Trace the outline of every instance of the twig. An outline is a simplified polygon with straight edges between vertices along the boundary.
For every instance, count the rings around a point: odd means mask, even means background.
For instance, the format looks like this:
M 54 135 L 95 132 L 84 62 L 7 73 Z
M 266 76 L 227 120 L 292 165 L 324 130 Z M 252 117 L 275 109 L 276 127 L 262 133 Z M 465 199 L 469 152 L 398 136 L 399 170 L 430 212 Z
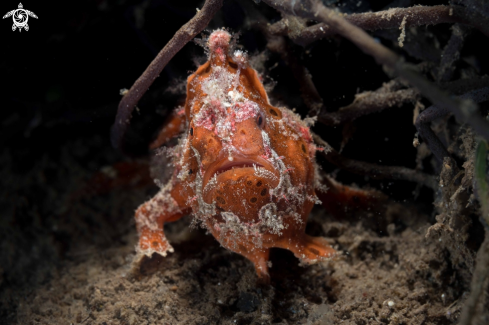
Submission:
M 375 30 L 399 28 L 404 18 L 406 18 L 405 27 L 411 27 L 425 25 L 431 25 L 443 23 L 460 23 L 474 26 L 487 36 L 489 37 L 489 22 L 481 15 L 474 12 L 468 12 L 464 7 L 458 6 L 451 6 L 439 5 L 430 7 L 423 6 L 419 6 L 407 8 L 394 8 L 383 11 L 348 15 L 344 17 L 348 22 L 365 30 L 373 31 Z M 327 22 L 323 22 L 303 29 L 295 32 L 296 36 L 292 38 L 299 45 L 305 46 L 317 40 L 331 37 L 338 33 L 341 34 L 335 27 L 331 28 Z M 286 33 L 290 32 L 286 23 L 282 21 L 270 26 L 271 33 L 286 35 Z M 286 0 L 283 5 L 279 6 L 285 10 L 278 9 L 284 11 L 292 6 Z M 313 16 L 308 18 L 316 20 Z M 264 0 L 268 3 L 272 1 Z
M 383 166 L 375 164 L 353 160 L 342 156 L 324 140 L 316 134 L 313 134 L 313 138 L 316 144 L 324 147 L 322 154 L 328 161 L 344 170 L 357 174 L 366 175 L 375 179 L 385 179 L 406 180 L 419 183 L 433 189 L 437 189 L 437 183 L 434 177 L 408 168 L 396 166 Z
M 294 55 L 292 47 L 289 45 L 284 37 L 274 36 L 275 40 L 268 42 L 267 48 L 274 52 L 278 53 L 290 69 L 299 85 L 299 89 L 304 102 L 309 109 L 308 116 L 315 116 L 319 114 L 323 106 L 323 101 L 316 88 L 312 80 L 312 77 L 308 70 L 302 65 L 298 58 Z
M 429 30 L 423 29 L 416 30 L 415 34 L 406 29 L 406 32 L 409 32 L 409 39 L 403 43 L 402 51 L 413 57 L 423 61 L 433 62 L 434 63 L 439 64 L 442 51 L 433 41 L 432 35 Z M 383 39 L 391 41 L 394 45 L 399 43 L 399 31 L 396 29 L 387 29 L 385 30 L 379 30 L 374 32 L 375 37 L 379 37 Z
M 446 148 L 430 127 L 429 123 L 438 118 L 446 115 L 451 112 L 446 108 L 434 106 L 431 106 L 419 114 L 416 120 L 415 125 L 420 135 L 427 144 L 430 149 L 439 161 L 443 163 L 444 157 L 450 156 Z M 461 99 L 470 99 L 475 102 L 478 103 L 489 100 L 489 87 L 486 87 L 474 90 L 460 96 L 458 97 Z M 471 121 L 474 128 L 479 125 L 477 121 Z M 477 112 L 473 112 L 472 116 L 477 116 Z M 458 114 L 457 118 L 462 118 L 464 117 Z
M 261 12 L 257 10 L 247 2 L 244 2 L 243 5 L 253 18 L 249 23 L 252 28 L 257 29 L 263 33 L 267 40 L 267 48 L 271 51 L 279 54 L 291 70 L 299 85 L 301 96 L 304 102 L 309 109 L 308 116 L 315 116 L 319 114 L 323 107 L 323 101 L 316 88 L 312 80 L 312 77 L 308 70 L 302 65 L 299 59 L 294 55 L 292 46 L 290 45 L 284 37 L 278 36 L 271 33 L 266 19 Z M 288 16 L 288 21 L 293 24 L 298 25 L 304 25 L 304 20 L 293 16 Z
M 487 18 L 489 18 L 489 3 L 485 0 L 455 0 L 451 1 L 455 4 L 458 4 L 466 6 L 468 11 L 476 11 Z
M 91 312 L 83 321 L 82 320 L 80 324 L 82 324 L 87 320 L 90 318 L 91 314 Z
M 180 28 L 152 62 L 124 96 L 119 104 L 116 118 L 111 131 L 111 140 L 114 147 L 123 149 L 123 139 L 130 122 L 132 112 L 140 99 L 159 75 L 163 69 L 178 51 L 206 27 L 215 14 L 222 6 L 224 0 L 206 0 L 202 9 L 187 23 Z
M 405 63 L 393 52 L 377 42 L 363 30 L 353 25 L 333 11 L 324 6 L 319 0 L 308 0 L 297 2 L 284 1 L 278 2 L 274 0 L 263 0 L 269 5 L 287 14 L 292 14 L 311 19 L 322 21 L 326 23 L 339 34 L 351 41 L 364 52 L 375 58 L 377 62 L 393 70 L 396 74 L 405 79 L 416 88 L 435 105 L 448 109 L 457 116 L 463 117 L 480 135 L 489 140 L 489 123 L 477 116 L 478 106 L 471 101 L 457 99 L 451 98 L 438 87 L 413 70 L 409 65 Z
M 435 156 L 439 162 L 443 162 L 444 157 L 450 157 L 449 153 L 444 145 L 432 129 L 429 123 L 434 120 L 444 116 L 450 112 L 447 109 L 434 106 L 430 106 L 430 107 L 421 112 L 416 120 L 415 125 L 420 137 L 424 140 L 430 150 Z
M 460 52 L 463 46 L 468 29 L 464 26 L 458 25 L 460 24 L 455 24 L 452 28 L 452 34 L 450 38 L 448 43 L 444 49 L 442 54 L 441 59 L 439 70 L 437 74 L 437 78 L 438 82 L 451 81 L 453 73 L 455 69 L 455 63 L 459 60 L 460 56 Z
M 400 106 L 406 103 L 415 103 L 419 98 L 419 93 L 414 89 L 391 90 L 390 84 L 397 81 L 391 81 L 375 91 L 367 91 L 356 95 L 353 103 L 347 106 L 341 108 L 336 112 L 323 114 L 318 117 L 318 121 L 326 125 L 332 126 L 355 120 L 359 117 L 369 114 L 381 111 L 388 108 L 396 106 Z
M 455 81 L 440 83 L 440 87 L 451 94 L 456 95 L 461 95 L 475 89 L 481 89 L 479 88 L 489 87 L 489 76 L 484 76 L 482 77 L 476 77 L 468 79 L 460 79 Z

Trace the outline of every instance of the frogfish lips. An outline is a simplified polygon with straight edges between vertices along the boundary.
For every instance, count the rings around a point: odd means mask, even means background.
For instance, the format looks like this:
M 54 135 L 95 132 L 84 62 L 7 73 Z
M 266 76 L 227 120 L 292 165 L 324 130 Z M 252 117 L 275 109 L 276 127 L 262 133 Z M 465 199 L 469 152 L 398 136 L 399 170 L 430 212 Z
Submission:
M 245 158 L 235 158 L 231 161 L 226 158 L 211 165 L 204 175 L 203 184 L 203 198 L 206 203 L 215 203 L 219 209 L 237 214 L 253 217 L 257 216 L 261 207 L 273 201 L 270 190 L 276 187 L 279 183 L 279 174 L 271 164 L 261 157 Z

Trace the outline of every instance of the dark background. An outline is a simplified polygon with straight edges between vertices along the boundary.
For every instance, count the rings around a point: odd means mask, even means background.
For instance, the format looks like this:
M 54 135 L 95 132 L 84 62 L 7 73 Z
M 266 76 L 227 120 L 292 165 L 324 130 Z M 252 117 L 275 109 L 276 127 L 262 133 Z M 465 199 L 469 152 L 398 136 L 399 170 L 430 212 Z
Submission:
M 40 19 L 29 18 L 29 32 L 11 32 L 12 18 L 1 20 L 0 36 L 2 41 L 0 61 L 3 107 L 0 111 L 2 123 L 0 145 L 19 151 L 18 168 L 23 167 L 47 150 L 56 149 L 58 143 L 74 136 L 79 138 L 87 134 L 100 134 L 106 141 L 115 115 L 120 89 L 129 88 L 178 28 L 193 16 L 196 8 L 202 6 L 202 1 L 121 1 L 23 2 L 24 8 L 35 12 Z M 352 102 L 355 94 L 367 90 L 374 90 L 390 79 L 377 64 L 347 41 L 338 38 L 315 43 L 305 49 L 294 45 L 294 53 L 312 73 L 314 82 L 324 101 L 326 109 L 333 111 Z M 411 158 L 415 151 L 411 144 L 415 131 L 410 119 L 413 107 L 407 107 L 364 118 L 357 126 L 358 130 L 343 153 L 350 157 L 390 165 L 403 165 L 414 167 Z M 134 153 L 145 152 L 141 148 L 154 133 L 166 113 L 185 98 L 181 94 L 173 95 L 163 92 L 170 86 L 180 85 L 195 68 L 195 63 L 204 61 L 203 49 L 190 42 L 168 65 L 140 104 L 142 119 L 149 121 L 138 134 L 144 138 L 133 149 Z M 240 42 L 252 55 L 266 50 L 266 41 L 261 34 L 244 26 L 246 16 L 253 21 L 239 1 L 227 0 L 223 9 L 212 22 L 208 29 L 224 26 L 241 33 Z M 267 52 L 267 77 L 277 83 L 271 97 L 277 102 L 297 109 L 303 116 L 308 112 L 298 92 L 298 85 L 289 69 L 277 54 Z M 476 31 L 467 41 L 464 51 L 469 56 L 473 56 L 482 72 L 487 70 L 487 63 L 481 59 L 489 53 L 481 48 L 482 35 Z M 423 27 L 435 33 L 442 49 L 450 34 L 448 23 L 435 26 Z M 365 2 L 359 7 L 351 5 L 339 6 L 344 11 L 381 10 L 389 1 L 376 1 L 372 7 Z M 256 6 L 272 23 L 280 19 L 280 15 L 262 3 Z M 324 137 L 338 148 L 341 134 L 331 129 Z M 18 2 L 2 2 L 2 9 L 5 13 L 17 7 Z M 444 1 L 424 1 L 431 6 Z M 415 63 L 420 61 L 405 55 L 408 61 Z M 392 48 L 392 43 L 382 40 Z
M 1 89 L 0 120 L 1 220 L 0 226 L 2 255 L 0 267 L 0 287 L 4 300 L 0 316 L 7 321 L 15 312 L 16 294 L 25 293 L 24 288 L 48 281 L 52 266 L 60 266 L 71 248 L 85 239 L 90 242 L 91 231 L 111 233 L 109 229 L 112 224 L 130 219 L 133 211 L 130 207 L 118 215 L 119 220 L 106 219 L 107 229 L 103 220 L 84 219 L 89 226 L 75 233 L 55 227 L 60 196 L 51 193 L 76 191 L 104 166 L 109 166 L 126 158 L 110 145 L 110 128 L 114 120 L 121 88 L 129 88 L 178 28 L 188 21 L 202 5 L 202 1 L 100 1 L 23 1 L 24 8 L 34 12 L 39 18 L 29 18 L 29 31 L 11 31 L 12 21 L 10 17 L 0 21 L 0 67 Z M 352 102 L 356 93 L 376 89 L 390 79 L 371 57 L 365 55 L 349 42 L 339 38 L 317 42 L 305 49 L 292 44 L 293 52 L 309 70 L 327 109 L 333 111 Z M 346 157 L 387 165 L 415 167 L 416 150 L 412 145 L 415 132 L 412 104 L 358 119 L 356 131 L 342 152 Z M 140 103 L 140 115 L 135 113 L 129 151 L 135 156 L 144 157 L 147 144 L 171 109 L 184 100 L 184 95 L 165 91 L 170 87 L 177 88 L 205 57 L 203 49 L 190 42 L 175 56 Z M 433 193 L 426 189 L 417 190 L 415 184 L 402 181 L 373 181 L 365 177 L 343 172 L 321 160 L 322 167 L 343 182 L 379 188 L 396 200 L 404 202 L 416 202 L 420 209 L 431 214 Z M 265 52 L 268 59 L 265 64 L 267 79 L 275 81 L 276 86 L 270 96 L 273 102 L 294 108 L 304 117 L 308 110 L 300 96 L 299 87 L 290 70 L 277 53 Z M 224 6 L 208 28 L 227 27 L 232 31 L 241 33 L 240 42 L 251 55 L 266 51 L 266 41 L 261 32 L 246 28 L 245 19 L 254 19 L 238 1 L 226 0 Z M 481 75 L 487 73 L 489 52 L 479 47 L 487 40 L 476 30 L 466 41 L 462 57 L 472 57 Z M 313 129 L 338 150 L 343 129 L 318 125 Z M 341 8 L 347 12 L 383 9 L 390 1 L 377 1 L 371 6 L 364 0 L 359 8 L 354 1 Z M 423 27 L 433 33 L 443 49 L 450 35 L 450 25 Z M 273 23 L 281 16 L 262 3 L 249 1 Z M 0 14 L 17 8 L 19 1 L 1 1 Z M 42 182 L 32 176 L 42 162 Z M 397 46 L 386 40 L 381 40 L 390 48 L 402 53 Z M 436 171 L 428 159 L 425 163 L 428 172 Z M 415 64 L 421 61 L 403 53 L 407 60 Z M 445 2 L 441 1 L 423 1 L 427 6 Z M 76 219 L 66 219 L 65 223 L 78 225 Z M 44 270 L 44 276 L 38 277 L 40 270 Z M 109 246 L 112 239 L 103 244 Z
M 11 32 L 12 18 L 2 20 L 1 36 L 2 46 L 0 61 L 3 107 L 0 111 L 2 123 L 0 145 L 11 149 L 16 167 L 21 171 L 29 168 L 30 164 L 46 152 L 55 152 L 63 142 L 73 138 L 83 139 L 85 135 L 99 134 L 109 150 L 109 131 L 116 112 L 120 89 L 129 88 L 178 28 L 193 16 L 196 8 L 202 6 L 201 1 L 88 1 L 52 2 L 23 2 L 24 8 L 35 12 L 40 19 L 29 18 L 29 32 Z M 294 53 L 310 71 L 327 109 L 333 111 L 352 102 L 355 94 L 367 90 L 374 90 L 390 79 L 375 62 L 347 41 L 338 38 L 310 45 L 306 50 L 294 45 Z M 390 165 L 414 166 L 412 141 L 415 131 L 412 125 L 412 107 L 406 107 L 365 118 L 358 124 L 356 133 L 344 150 L 344 154 L 352 158 Z M 150 93 L 140 102 L 141 115 L 134 118 L 133 124 L 141 127 L 130 137 L 131 152 L 137 155 L 144 154 L 147 143 L 169 111 L 184 99 L 183 95 L 164 92 L 169 86 L 180 85 L 204 58 L 203 49 L 190 42 L 170 63 L 150 89 Z M 296 108 L 303 117 L 308 111 L 300 97 L 299 88 L 290 71 L 278 54 L 267 52 L 266 76 L 277 83 L 271 97 L 278 103 Z M 208 29 L 224 26 L 241 33 L 240 42 L 252 55 L 266 50 L 266 41 L 260 33 L 245 26 L 245 18 L 252 19 L 238 1 L 225 1 L 225 6 L 212 22 Z M 341 138 L 341 130 L 319 128 L 324 138 L 338 149 Z M 377 2 L 371 7 L 365 2 L 359 7 L 347 4 L 340 9 L 349 12 L 352 8 L 358 11 L 379 10 L 390 2 Z M 281 16 L 262 3 L 256 6 L 273 23 Z M 449 36 L 449 26 L 440 25 L 432 28 L 440 33 L 442 42 Z M 2 11 L 16 9 L 18 2 L 2 2 Z

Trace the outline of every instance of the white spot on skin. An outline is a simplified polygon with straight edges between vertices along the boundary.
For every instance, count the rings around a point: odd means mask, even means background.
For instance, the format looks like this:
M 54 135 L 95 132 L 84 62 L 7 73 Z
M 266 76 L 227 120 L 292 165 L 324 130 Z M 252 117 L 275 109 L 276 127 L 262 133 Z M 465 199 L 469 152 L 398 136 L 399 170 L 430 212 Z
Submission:
M 240 68 L 242 68 L 248 64 L 248 57 L 246 53 L 240 50 L 235 50 L 233 58 Z
M 164 187 L 149 201 L 139 207 L 145 207 L 147 213 L 136 213 L 136 222 L 138 229 L 146 227 L 152 230 L 159 230 L 157 222 L 158 217 L 162 214 L 175 214 L 181 211 L 177 203 L 172 197 L 170 192 L 172 188 L 171 182 L 170 182 Z

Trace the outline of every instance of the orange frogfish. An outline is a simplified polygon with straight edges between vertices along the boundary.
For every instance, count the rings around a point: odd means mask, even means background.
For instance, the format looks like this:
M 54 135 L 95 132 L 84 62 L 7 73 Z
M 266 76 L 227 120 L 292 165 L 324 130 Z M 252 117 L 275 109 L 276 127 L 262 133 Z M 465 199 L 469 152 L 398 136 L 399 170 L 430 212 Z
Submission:
M 187 214 L 192 214 L 195 221 L 204 227 L 225 247 L 249 259 L 254 265 L 260 281 L 269 282 L 268 262 L 270 249 L 276 247 L 292 251 L 303 263 L 308 264 L 333 257 L 336 251 L 322 238 L 305 235 L 306 220 L 314 204 L 320 203 L 315 192 L 319 185 L 315 153 L 318 148 L 314 145 L 308 125 L 296 114 L 285 108 L 272 106 L 257 73 L 249 64 L 246 52 L 232 49 L 232 35 L 224 30 L 216 30 L 207 39 L 208 61 L 188 77 L 186 102 L 183 110 L 175 114 L 175 121 L 162 130 L 159 139 L 167 139 L 169 134 L 179 130 L 178 121 L 185 123 L 185 132 L 177 145 L 166 150 L 171 157 L 174 168 L 168 182 L 160 185 L 161 189 L 154 197 L 139 207 L 135 216 L 139 237 L 138 252 L 150 256 L 155 252 L 163 256 L 174 251 L 163 231 L 164 223 L 174 221 Z

